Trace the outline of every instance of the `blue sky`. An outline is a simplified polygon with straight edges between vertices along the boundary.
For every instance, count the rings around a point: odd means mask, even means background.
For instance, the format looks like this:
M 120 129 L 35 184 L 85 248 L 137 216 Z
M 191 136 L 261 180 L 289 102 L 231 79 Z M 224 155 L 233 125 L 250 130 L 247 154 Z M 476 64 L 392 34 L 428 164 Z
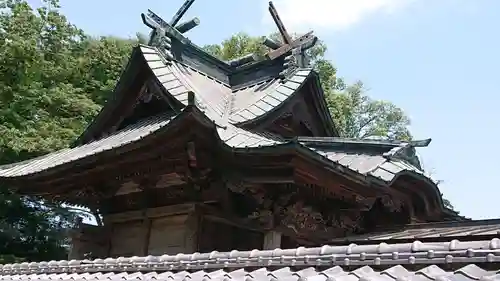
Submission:
M 419 150 L 426 168 L 432 172 L 434 178 L 444 180 L 439 188 L 461 214 L 477 219 L 500 217 L 500 210 L 496 206 L 500 193 L 496 174 L 499 170 L 500 150 L 485 145 L 500 138 L 498 121 L 500 117 L 498 86 L 500 59 L 500 38 L 495 26 L 500 26 L 500 1 L 490 0 L 278 0 L 274 2 L 290 32 L 311 29 L 329 46 L 328 56 L 339 69 L 339 74 L 349 81 L 362 80 L 370 90 L 369 95 L 374 98 L 392 101 L 407 112 L 412 120 L 412 132 L 418 138 L 434 138 L 430 146 Z M 138 31 L 146 33 L 148 29 L 141 24 L 140 13 L 150 9 L 169 20 L 184 0 L 113 0 L 99 1 L 95 0 L 77 1 L 62 0 L 63 11 L 72 22 L 89 33 L 99 35 L 133 36 Z M 188 34 L 192 41 L 200 45 L 219 42 L 236 32 L 245 31 L 253 35 L 264 35 L 274 30 L 267 13 L 265 0 L 197 0 L 184 18 L 199 17 L 202 24 Z

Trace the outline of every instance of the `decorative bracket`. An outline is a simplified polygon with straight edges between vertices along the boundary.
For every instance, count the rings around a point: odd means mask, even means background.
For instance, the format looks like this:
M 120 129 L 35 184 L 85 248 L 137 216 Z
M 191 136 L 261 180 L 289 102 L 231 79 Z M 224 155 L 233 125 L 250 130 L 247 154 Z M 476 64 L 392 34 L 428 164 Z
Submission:
M 274 4 L 270 0 L 269 5 L 269 11 L 274 21 L 278 28 L 280 34 L 281 34 L 283 43 L 279 43 L 272 40 L 268 38 L 265 38 L 263 44 L 272 49 L 266 55 L 268 59 L 273 60 L 287 54 L 291 52 L 296 59 L 296 63 L 301 67 L 305 67 L 308 65 L 308 61 L 305 57 L 305 51 L 310 48 L 314 46 L 317 42 L 318 38 L 314 36 L 312 31 L 309 32 L 295 39 L 290 36 L 285 27 L 279 16 Z

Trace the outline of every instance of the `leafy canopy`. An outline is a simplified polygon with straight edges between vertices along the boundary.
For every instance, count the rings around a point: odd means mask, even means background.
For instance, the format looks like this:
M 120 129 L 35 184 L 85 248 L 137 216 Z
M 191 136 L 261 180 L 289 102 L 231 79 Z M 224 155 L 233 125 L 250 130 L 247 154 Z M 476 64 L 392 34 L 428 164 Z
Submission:
M 44 1 L 42 7 L 34 9 L 24 0 L 0 0 L 0 164 L 17 162 L 48 153 L 65 147 L 80 134 L 96 114 L 112 90 L 135 41 L 109 37 L 91 38 L 69 22 L 59 11 L 58 1 Z M 18 261 L 22 259 L 32 261 L 43 260 L 66 259 L 67 245 L 65 229 L 73 223 L 76 214 L 59 202 L 51 202 L 37 198 L 16 195 L 4 187 L 0 187 L 0 263 Z

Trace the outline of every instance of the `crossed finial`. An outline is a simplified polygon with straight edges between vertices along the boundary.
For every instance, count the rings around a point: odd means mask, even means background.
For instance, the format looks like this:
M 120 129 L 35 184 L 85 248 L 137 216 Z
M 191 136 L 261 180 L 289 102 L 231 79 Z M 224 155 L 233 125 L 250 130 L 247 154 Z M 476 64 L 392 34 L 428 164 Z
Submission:
M 286 54 L 295 49 L 300 48 L 301 52 L 312 47 L 317 43 L 317 37 L 313 35 L 313 32 L 311 31 L 293 40 L 287 31 L 284 25 L 279 16 L 274 4 L 270 0 L 268 9 L 282 37 L 283 44 L 274 41 L 266 37 L 263 43 L 272 50 L 265 55 L 272 60 L 282 56 Z
M 144 24 L 154 30 L 153 31 L 150 36 L 149 46 L 155 43 L 158 38 L 163 36 L 168 35 L 177 39 L 182 42 L 187 40 L 182 34 L 192 29 L 200 24 L 199 18 L 194 18 L 186 22 L 184 22 L 178 25 L 179 22 L 183 16 L 191 6 L 195 0 L 186 0 L 176 13 L 168 23 L 156 14 L 149 9 L 147 15 L 141 14 L 142 19 Z

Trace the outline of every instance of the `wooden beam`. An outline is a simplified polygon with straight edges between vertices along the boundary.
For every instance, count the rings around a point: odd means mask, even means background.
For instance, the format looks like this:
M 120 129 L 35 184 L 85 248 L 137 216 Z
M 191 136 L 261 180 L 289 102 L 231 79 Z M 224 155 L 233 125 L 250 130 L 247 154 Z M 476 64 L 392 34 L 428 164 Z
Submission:
M 293 229 L 279 225 L 267 227 L 265 227 L 255 222 L 245 219 L 236 217 L 226 212 L 222 212 L 213 207 L 202 204 L 196 205 L 196 207 L 205 219 L 230 225 L 235 227 L 249 230 L 259 232 L 264 234 L 270 231 L 275 231 L 280 233 L 280 238 L 282 234 L 288 236 L 298 241 L 307 241 L 310 243 L 319 245 L 328 241 L 333 237 L 334 233 L 316 233 L 312 232 L 299 236 Z M 272 243 L 278 243 L 276 241 Z
M 198 251 L 199 245 L 199 239 L 202 234 L 201 231 L 201 216 L 199 211 L 195 205 L 194 211 L 188 214 L 188 217 L 186 221 L 186 236 L 185 243 L 184 247 L 186 252 L 194 253 Z
M 145 155 L 154 156 L 169 155 L 164 153 L 175 151 L 175 145 L 182 146 L 187 140 L 187 138 L 192 138 L 193 134 L 185 134 L 185 126 L 192 127 L 195 132 L 197 138 L 202 142 L 210 144 L 214 143 L 214 140 L 205 138 L 212 135 L 213 131 L 201 125 L 192 119 L 188 118 L 175 126 L 169 126 L 168 131 L 163 134 L 158 134 L 148 135 L 140 141 L 129 144 L 125 146 L 102 152 L 97 155 L 92 156 L 62 165 L 43 173 L 39 173 L 23 178 L 27 181 L 33 181 L 33 184 L 37 185 L 37 182 L 43 181 L 50 184 L 52 188 L 54 179 L 67 179 L 68 174 L 80 174 L 83 172 L 89 172 L 100 161 L 107 161 L 109 162 L 97 167 L 102 170 L 106 165 L 116 170 L 116 160 L 123 164 L 138 162 L 134 156 L 142 157 Z M 169 139 L 168 146 L 165 145 L 165 139 Z M 158 150 L 153 150 L 150 148 L 158 148 Z M 87 180 L 93 178 L 87 176 Z M 74 165 L 76 161 L 79 165 Z
M 267 232 L 266 232 L 264 237 L 263 250 L 272 250 L 281 248 L 281 242 L 282 236 L 281 232 L 275 231 L 276 230 L 272 230 Z
M 196 204 L 196 208 L 200 213 L 203 217 L 209 220 L 215 221 L 234 226 L 240 228 L 260 232 L 264 232 L 265 228 L 258 224 L 245 219 L 239 218 L 231 214 L 226 212 L 226 213 L 222 212 L 214 207 L 203 204 Z
M 113 223 L 132 221 L 142 219 L 143 217 L 150 218 L 154 218 L 166 216 L 170 216 L 184 214 L 194 211 L 195 204 L 190 203 L 185 204 L 173 205 L 155 208 L 148 208 L 144 213 L 142 210 L 132 211 L 115 214 L 105 215 L 103 219 L 105 225 Z

